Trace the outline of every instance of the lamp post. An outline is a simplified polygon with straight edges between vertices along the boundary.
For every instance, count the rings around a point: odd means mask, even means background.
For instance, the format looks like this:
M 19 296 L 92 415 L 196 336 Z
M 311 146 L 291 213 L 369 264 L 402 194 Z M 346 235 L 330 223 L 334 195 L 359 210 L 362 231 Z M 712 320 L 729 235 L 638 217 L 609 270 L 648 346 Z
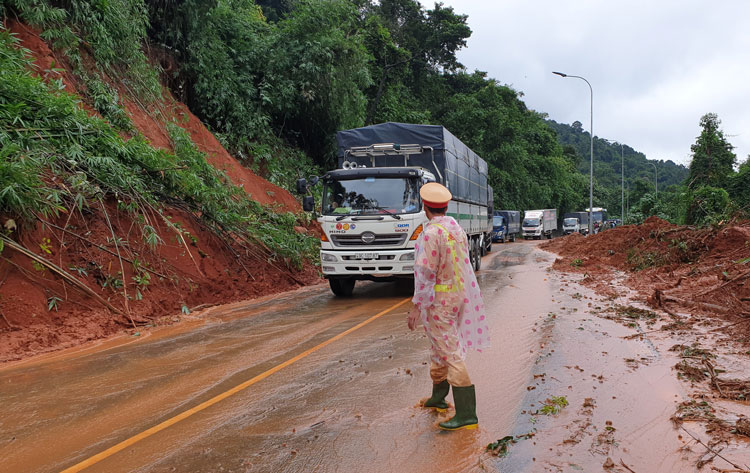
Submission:
M 619 142 L 606 139 L 604 140 L 608 142 L 614 144 L 621 144 L 621 217 L 624 224 L 625 218 L 625 198 L 624 169 L 624 144 L 620 143 Z
M 629 212 L 629 207 L 630 209 L 629 201 L 630 191 L 629 186 L 629 182 L 628 180 L 627 187 L 627 207 L 626 216 Z M 623 224 L 625 224 L 625 217 L 623 220 Z
M 655 163 L 652 162 L 650 163 L 653 167 L 654 165 L 655 175 L 655 194 L 658 199 L 658 172 Z
M 588 80 L 580 76 L 570 75 L 560 72 L 553 71 L 553 73 L 564 78 L 575 78 L 580 79 L 587 83 L 590 90 L 590 169 L 590 182 L 589 205 L 589 235 L 593 235 L 593 136 L 594 138 L 593 129 L 593 89 Z

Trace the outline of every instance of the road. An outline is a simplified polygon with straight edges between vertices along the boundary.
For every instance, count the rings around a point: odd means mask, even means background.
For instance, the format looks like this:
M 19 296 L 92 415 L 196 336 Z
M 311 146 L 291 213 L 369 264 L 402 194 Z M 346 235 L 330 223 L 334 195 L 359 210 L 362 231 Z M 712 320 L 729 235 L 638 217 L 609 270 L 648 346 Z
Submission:
M 146 336 L 120 338 L 109 342 L 0 368 L 0 471 L 21 472 L 84 471 L 88 472 L 171 471 L 284 472 L 493 471 L 493 458 L 483 454 L 486 445 L 514 429 L 545 331 L 534 329 L 550 311 L 558 288 L 546 270 L 554 259 L 530 241 L 497 245 L 483 260 L 483 268 L 478 274 L 493 335 L 493 347 L 481 354 L 471 354 L 466 362 L 477 388 L 479 431 L 441 432 L 436 427 L 438 416 L 417 407 L 431 390 L 427 364 L 428 342 L 422 330 L 408 331 L 405 321 L 410 290 L 395 284 L 359 283 L 352 299 L 337 299 L 322 285 L 264 299 L 211 308 L 188 322 L 156 330 Z

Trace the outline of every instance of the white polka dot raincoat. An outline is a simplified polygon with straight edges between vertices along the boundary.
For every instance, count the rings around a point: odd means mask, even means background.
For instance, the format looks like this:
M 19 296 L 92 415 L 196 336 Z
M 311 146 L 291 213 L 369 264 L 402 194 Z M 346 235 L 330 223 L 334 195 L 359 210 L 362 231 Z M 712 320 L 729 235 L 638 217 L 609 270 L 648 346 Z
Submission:
M 452 217 L 444 216 L 437 216 L 427 223 L 415 246 L 415 288 L 413 302 L 420 309 L 422 321 L 431 343 L 431 359 L 439 364 L 449 360 L 453 362 L 465 360 L 467 350 L 474 349 L 478 351 L 488 348 L 490 340 L 488 323 L 479 287 L 469 257 L 467 235 Z

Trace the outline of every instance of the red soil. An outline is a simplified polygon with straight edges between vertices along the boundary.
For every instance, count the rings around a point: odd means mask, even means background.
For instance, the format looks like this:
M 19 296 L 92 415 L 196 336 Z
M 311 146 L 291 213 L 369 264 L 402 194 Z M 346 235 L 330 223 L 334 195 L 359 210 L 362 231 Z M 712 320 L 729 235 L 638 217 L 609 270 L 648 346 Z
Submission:
M 268 262 L 273 259 L 261 248 L 249 248 L 236 255 L 218 236 L 204 228 L 193 216 L 176 209 L 165 212 L 190 235 L 184 242 L 160 220 L 151 221 L 164 243 L 152 250 L 144 244 L 139 225 L 126 213 L 118 211 L 114 203 L 108 202 L 106 211 L 115 234 L 128 244 L 116 248 L 103 209 L 63 215 L 50 223 L 79 235 L 75 236 L 39 222 L 32 228 L 20 228 L 9 235 L 17 242 L 71 274 L 115 307 L 115 313 L 50 270 L 33 264 L 31 259 L 6 247 L 2 254 L 6 261 L 0 261 L 0 362 L 15 360 L 109 336 L 124 330 L 141 331 L 146 327 L 177 321 L 185 309 L 252 298 L 320 281 L 317 269 L 309 264 L 298 270 L 290 270 L 282 261 Z M 191 112 L 165 92 L 165 103 L 158 105 L 159 110 L 146 111 L 118 87 L 126 109 L 136 127 L 154 146 L 170 150 L 172 146 L 163 120 L 172 121 L 186 129 L 212 165 L 226 172 L 233 183 L 242 187 L 253 199 L 278 211 L 300 212 L 299 203 L 291 194 L 256 175 L 233 158 Z M 34 29 L 10 19 L 6 25 L 21 41 L 20 45 L 30 51 L 41 76 L 50 79 L 61 78 L 69 94 L 85 90 L 70 70 L 64 57 L 50 49 Z M 102 250 L 95 244 L 152 271 L 135 271 L 135 265 Z M 132 279 L 143 273 L 151 276 L 147 284 Z M 116 279 L 125 284 L 127 299 L 122 288 L 111 288 Z M 97 113 L 83 101 L 82 106 L 93 115 Z M 0 216 L 0 224 L 7 223 L 7 216 Z M 316 229 L 299 229 L 311 233 Z
M 642 295 L 650 306 L 672 313 L 679 312 L 703 314 L 728 320 L 734 323 L 733 334 L 745 336 L 746 342 L 750 344 L 750 313 L 750 221 L 733 222 L 722 229 L 701 229 L 673 225 L 656 217 L 650 217 L 644 224 L 617 227 L 589 237 L 574 234 L 545 243 L 542 247 L 561 256 L 554 264 L 554 269 L 585 274 L 584 282 L 604 293 L 612 291 L 608 283 L 614 275 L 613 270 L 624 272 L 627 285 Z
M 166 123 L 174 122 L 189 132 L 193 141 L 207 156 L 208 161 L 215 167 L 225 172 L 234 184 L 243 188 L 254 200 L 264 205 L 269 205 L 280 211 L 300 212 L 301 207 L 297 199 L 287 191 L 269 182 L 243 166 L 227 152 L 215 137 L 186 106 L 176 101 L 168 90 L 164 89 L 165 100 L 163 104 L 155 104 L 151 110 L 145 110 L 135 101 L 128 99 L 129 92 L 110 79 L 110 84 L 116 87 L 126 110 L 138 131 L 146 137 L 154 147 L 172 151 L 172 146 L 166 128 Z M 61 78 L 67 92 L 77 94 L 84 89 L 72 73 L 65 57 L 51 50 L 40 36 L 38 30 L 10 18 L 5 26 L 21 41 L 21 46 L 29 50 L 41 76 L 51 80 Z M 99 115 L 84 100 L 81 105 L 92 114 Z

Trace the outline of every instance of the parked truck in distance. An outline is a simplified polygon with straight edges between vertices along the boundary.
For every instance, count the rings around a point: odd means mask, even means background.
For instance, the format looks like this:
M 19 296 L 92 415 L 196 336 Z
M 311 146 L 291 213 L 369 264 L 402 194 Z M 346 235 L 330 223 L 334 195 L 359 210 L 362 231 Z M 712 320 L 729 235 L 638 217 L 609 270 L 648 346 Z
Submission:
M 321 216 L 317 217 L 322 229 L 321 244 L 321 270 L 335 296 L 350 297 L 357 280 L 390 281 L 399 278 L 414 278 L 414 246 L 427 221 L 419 192 L 422 185 L 428 182 L 440 182 L 451 191 L 453 198 L 448 206 L 447 215 L 454 217 L 467 234 L 469 242 L 469 254 L 475 270 L 480 270 L 481 256 L 491 249 L 493 190 L 488 184 L 488 164 L 442 126 L 393 123 L 392 122 L 337 132 L 339 169 L 329 171 L 322 176 L 297 180 L 297 191 L 303 194 L 303 209 L 311 212 L 315 206 L 314 198 L 309 193 L 309 186 L 322 182 Z
M 603 224 L 607 219 L 607 209 L 599 207 L 593 207 L 591 210 L 593 232 L 596 233 L 603 229 Z M 588 213 L 589 209 L 587 207 L 586 212 Z
M 522 226 L 522 231 L 524 239 L 534 238 L 535 239 L 541 239 L 543 235 L 550 239 L 553 237 L 553 233 L 557 228 L 557 209 L 543 209 L 541 210 L 529 210 L 525 211 Z
M 585 235 L 588 234 L 588 212 L 571 212 L 564 214 L 563 219 L 562 231 L 565 235 L 577 232 Z
M 492 242 L 498 242 L 515 241 L 516 237 L 521 231 L 521 211 L 505 210 L 495 210 L 493 217 L 493 221 Z

